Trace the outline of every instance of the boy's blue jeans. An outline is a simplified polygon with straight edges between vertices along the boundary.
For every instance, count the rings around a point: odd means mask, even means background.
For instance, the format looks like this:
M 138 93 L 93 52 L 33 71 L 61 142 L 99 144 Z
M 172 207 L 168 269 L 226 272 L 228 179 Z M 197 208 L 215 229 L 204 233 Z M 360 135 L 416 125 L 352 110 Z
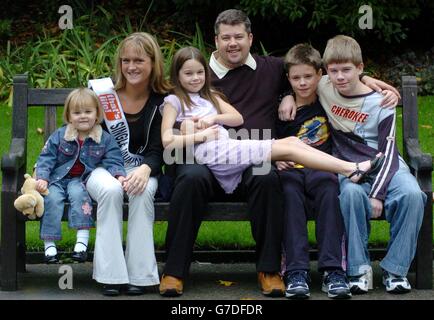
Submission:
M 81 229 L 87 229 L 94 226 L 94 222 L 91 215 L 92 211 L 92 201 L 84 185 L 78 176 L 73 178 L 66 178 L 54 183 L 49 186 L 49 195 L 44 197 L 44 203 L 45 209 L 40 226 L 40 238 L 43 240 L 59 240 L 62 238 L 61 233 L 61 220 L 64 210 L 65 199 L 69 201 L 70 205 L 68 213 L 68 224 L 70 228 Z
M 406 276 L 415 254 L 418 235 L 423 217 L 426 196 L 421 190 L 415 178 L 411 174 L 407 166 L 401 166 L 389 183 L 386 199 L 383 204 L 387 221 L 390 223 L 390 237 L 386 255 L 380 264 L 382 269 L 399 276 Z M 362 266 L 370 265 L 368 249 L 368 242 L 370 231 L 371 206 L 368 196 L 371 187 L 369 183 L 357 184 L 340 175 L 340 204 L 346 230 L 348 247 L 347 252 L 347 273 L 350 277 L 362 274 Z

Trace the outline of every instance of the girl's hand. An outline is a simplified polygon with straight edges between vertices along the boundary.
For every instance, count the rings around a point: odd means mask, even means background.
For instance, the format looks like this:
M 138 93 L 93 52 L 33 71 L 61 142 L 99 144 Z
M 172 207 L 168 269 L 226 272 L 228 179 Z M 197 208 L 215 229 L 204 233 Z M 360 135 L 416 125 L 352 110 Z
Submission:
M 199 138 L 199 142 L 204 142 L 218 139 L 218 134 L 219 130 L 218 129 L 218 125 L 214 125 L 212 126 L 207 128 L 198 133 L 197 134 Z
M 36 189 L 39 193 L 43 193 L 47 191 L 48 183 L 47 181 L 42 179 L 38 179 L 36 182 Z
M 283 171 L 288 170 L 294 167 L 295 163 L 291 161 L 276 161 L 276 166 L 279 171 Z
M 135 195 L 143 193 L 145 189 L 149 179 L 151 171 L 151 169 L 148 165 L 144 164 L 135 169 L 127 175 L 123 182 L 124 191 L 131 195 Z
M 124 182 L 126 178 L 123 176 L 118 176 L 117 179 L 121 184 L 123 187 L 124 183 Z
M 196 116 L 194 116 L 190 119 L 186 119 L 181 122 L 180 128 L 181 134 L 185 135 L 190 134 L 192 134 L 199 130 L 198 125 L 199 118 Z
M 197 128 L 200 129 L 205 129 L 210 127 L 216 124 L 216 115 L 209 115 L 204 117 L 203 117 L 198 120 Z
M 287 121 L 294 120 L 296 115 L 297 107 L 293 96 L 291 95 L 286 95 L 282 100 L 279 106 L 278 111 L 278 115 L 279 119 L 283 121 Z

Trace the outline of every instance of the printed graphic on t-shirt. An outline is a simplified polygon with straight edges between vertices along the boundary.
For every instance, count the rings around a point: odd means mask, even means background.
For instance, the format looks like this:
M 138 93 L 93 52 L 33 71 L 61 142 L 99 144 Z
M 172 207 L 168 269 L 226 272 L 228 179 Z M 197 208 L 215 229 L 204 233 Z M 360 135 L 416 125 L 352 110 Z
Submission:
M 318 116 L 304 122 L 301 126 L 299 131 L 296 136 L 302 141 L 307 144 L 313 147 L 321 145 L 329 138 L 330 133 L 327 124 L 327 117 Z
M 340 117 L 344 118 L 353 122 L 361 123 L 365 123 L 367 120 L 370 114 L 362 112 L 340 106 L 334 104 L 331 108 L 331 112 L 336 115 Z

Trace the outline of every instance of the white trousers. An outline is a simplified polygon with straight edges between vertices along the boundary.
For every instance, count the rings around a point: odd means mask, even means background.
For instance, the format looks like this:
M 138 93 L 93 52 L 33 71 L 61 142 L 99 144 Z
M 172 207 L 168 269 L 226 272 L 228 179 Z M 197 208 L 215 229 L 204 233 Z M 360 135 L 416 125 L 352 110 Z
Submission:
M 113 177 L 104 168 L 97 168 L 91 174 L 87 183 L 87 189 L 90 195 L 98 204 L 96 227 L 96 236 L 93 266 L 93 279 L 100 283 L 109 284 L 123 284 L 127 283 L 138 286 L 148 286 L 160 284 L 154 249 L 153 229 L 154 221 L 154 197 L 159 183 L 156 178 L 151 177 L 144 192 L 138 195 L 129 195 L 128 231 L 126 241 L 126 250 L 124 255 L 122 243 L 123 237 L 123 227 L 122 210 L 124 193 L 119 181 Z M 134 169 L 126 169 L 128 173 Z

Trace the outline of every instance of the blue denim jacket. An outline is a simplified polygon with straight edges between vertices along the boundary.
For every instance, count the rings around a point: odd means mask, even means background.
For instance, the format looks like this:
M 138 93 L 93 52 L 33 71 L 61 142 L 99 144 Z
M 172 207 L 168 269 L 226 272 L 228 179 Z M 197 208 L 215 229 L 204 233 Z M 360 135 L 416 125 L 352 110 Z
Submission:
M 77 130 L 72 125 L 66 125 L 56 130 L 48 139 L 37 161 L 36 172 L 36 178 L 48 181 L 49 185 L 63 178 L 68 174 L 78 157 L 85 168 L 85 169 L 80 179 L 85 183 L 89 175 L 96 167 L 103 166 L 112 176 L 126 176 L 123 159 L 119 148 L 113 137 L 102 129 L 100 125 L 96 125 L 91 131 L 83 143 L 81 150 L 79 147 Z

